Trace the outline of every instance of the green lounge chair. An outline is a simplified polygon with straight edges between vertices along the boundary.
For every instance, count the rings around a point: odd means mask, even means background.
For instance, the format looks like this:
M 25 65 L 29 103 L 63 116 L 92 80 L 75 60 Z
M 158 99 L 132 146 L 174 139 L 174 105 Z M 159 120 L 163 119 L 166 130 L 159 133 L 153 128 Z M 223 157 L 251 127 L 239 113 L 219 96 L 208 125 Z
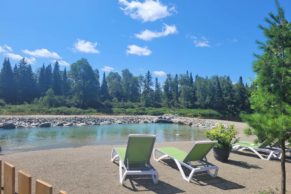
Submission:
M 150 163 L 150 158 L 152 153 L 153 147 L 155 140 L 155 135 L 131 134 L 128 138 L 127 148 L 121 147 L 113 148 L 111 155 L 111 162 L 119 161 L 119 172 L 120 182 L 122 185 L 125 179 L 128 175 L 151 175 L 153 181 L 156 185 L 158 181 L 158 174 L 156 170 L 152 166 Z
M 273 145 L 277 144 L 273 142 L 276 142 L 274 141 L 266 140 L 261 143 L 256 144 L 251 142 L 244 141 L 240 141 L 236 143 L 232 146 L 232 150 L 235 151 L 242 151 L 247 150 L 251 151 L 257 155 L 260 159 L 265 160 L 269 160 L 272 158 L 276 159 L 280 159 L 282 154 L 281 155 L 281 150 L 274 147 L 273 149 L 272 146 Z M 267 156 L 264 156 L 265 155 Z
M 200 172 L 206 172 L 210 175 L 214 177 L 217 176 L 218 171 L 218 167 L 212 164 L 207 161 L 206 156 L 211 149 L 215 145 L 216 141 L 197 141 L 196 143 L 195 141 L 193 148 L 189 151 L 191 152 L 187 153 L 183 151 L 173 147 L 166 147 L 162 148 L 154 149 L 154 159 L 157 161 L 167 158 L 174 160 L 184 180 L 190 182 L 195 173 Z M 187 176 L 184 171 L 183 168 L 184 167 L 188 168 L 191 171 L 189 175 Z M 210 173 L 213 169 L 214 173 Z

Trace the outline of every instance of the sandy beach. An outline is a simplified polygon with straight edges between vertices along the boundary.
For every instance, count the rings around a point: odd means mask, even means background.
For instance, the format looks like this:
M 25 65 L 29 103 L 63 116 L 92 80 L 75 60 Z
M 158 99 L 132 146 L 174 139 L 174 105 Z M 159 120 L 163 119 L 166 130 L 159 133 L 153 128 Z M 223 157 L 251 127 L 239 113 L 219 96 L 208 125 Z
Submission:
M 33 179 L 38 178 L 48 182 L 54 186 L 54 193 L 62 189 L 71 194 L 86 194 L 109 193 L 193 193 L 257 193 L 262 190 L 266 190 L 269 188 L 280 188 L 280 162 L 275 160 L 271 161 L 264 161 L 251 154 L 251 156 L 231 153 L 229 163 L 222 163 L 214 159 L 212 151 L 208 155 L 209 161 L 219 166 L 218 177 L 214 178 L 207 175 L 198 176 L 190 183 L 184 181 L 172 162 L 168 161 L 165 164 L 160 162 L 152 161 L 152 165 L 159 171 L 159 183 L 155 186 L 151 180 L 146 178 L 132 177 L 126 180 L 124 186 L 120 185 L 118 179 L 118 166 L 110 161 L 110 154 L 113 146 L 86 146 L 82 147 L 46 150 L 17 153 L 6 155 L 1 155 L 0 158 L 15 165 L 17 170 L 23 170 L 30 173 L 33 177 Z M 193 142 L 173 142 L 169 143 L 156 144 L 156 147 L 167 146 L 175 146 L 186 151 L 191 148 Z M 290 194 L 291 186 L 291 161 L 286 162 L 287 180 L 287 189 Z

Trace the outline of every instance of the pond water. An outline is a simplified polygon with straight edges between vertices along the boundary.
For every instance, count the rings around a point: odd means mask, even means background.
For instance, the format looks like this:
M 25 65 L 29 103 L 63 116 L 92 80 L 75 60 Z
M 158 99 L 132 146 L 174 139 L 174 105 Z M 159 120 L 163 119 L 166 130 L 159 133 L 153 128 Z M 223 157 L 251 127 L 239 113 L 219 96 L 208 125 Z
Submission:
M 2 154 L 35 150 L 68 147 L 75 147 L 87 145 L 102 145 L 127 144 L 127 139 L 129 134 L 138 134 L 136 133 L 152 134 L 156 134 L 156 142 L 183 141 L 198 140 L 205 139 L 204 130 L 187 126 L 175 124 L 158 124 L 151 123 L 147 124 L 132 124 L 91 126 L 77 127 L 63 127 L 41 128 L 14 129 L 12 130 L 0 130 L 0 145 L 2 148 Z

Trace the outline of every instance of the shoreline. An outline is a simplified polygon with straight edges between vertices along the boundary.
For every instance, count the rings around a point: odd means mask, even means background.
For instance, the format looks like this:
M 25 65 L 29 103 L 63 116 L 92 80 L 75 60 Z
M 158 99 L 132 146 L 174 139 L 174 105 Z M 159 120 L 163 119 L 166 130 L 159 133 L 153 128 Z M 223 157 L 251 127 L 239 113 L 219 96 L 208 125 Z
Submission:
M 186 125 L 199 128 L 207 129 L 211 129 L 219 123 L 226 125 L 234 124 L 239 130 L 248 126 L 245 123 L 225 120 L 209 119 L 197 118 L 183 117 L 172 115 L 155 116 L 143 115 L 84 115 L 0 115 L 0 129 L 28 128 L 43 127 L 43 128 L 54 127 L 58 126 L 59 127 L 80 126 L 99 125 L 122 124 L 127 124 L 150 123 L 169 123 Z

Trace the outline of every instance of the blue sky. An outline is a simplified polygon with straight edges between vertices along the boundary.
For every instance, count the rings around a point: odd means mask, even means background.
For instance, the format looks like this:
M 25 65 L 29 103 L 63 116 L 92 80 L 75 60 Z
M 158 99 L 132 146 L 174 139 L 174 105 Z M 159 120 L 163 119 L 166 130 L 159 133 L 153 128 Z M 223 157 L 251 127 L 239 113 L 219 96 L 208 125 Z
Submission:
M 264 19 L 270 11 L 276 11 L 274 0 L 245 0 L 241 1 L 227 0 L 162 0 L 158 1 L 152 0 L 139 0 L 133 1 L 123 0 L 3 0 L 0 3 L 0 61 L 2 62 L 5 56 L 10 57 L 13 65 L 22 57 L 26 57 L 36 71 L 43 63 L 47 64 L 53 61 L 58 60 L 64 68 L 82 57 L 87 58 L 93 67 L 103 71 L 120 71 L 127 68 L 136 75 L 143 74 L 149 69 L 155 76 L 162 77 L 167 73 L 174 74 L 188 71 L 202 76 L 223 75 L 230 75 L 235 82 L 241 74 L 248 81 L 255 77 L 252 68 L 252 64 L 254 60 L 253 53 L 258 52 L 255 40 L 264 40 L 262 31 L 258 28 L 258 24 L 265 24 Z M 280 3 L 285 10 L 286 16 L 289 21 L 291 17 L 291 0 L 281 0 Z

